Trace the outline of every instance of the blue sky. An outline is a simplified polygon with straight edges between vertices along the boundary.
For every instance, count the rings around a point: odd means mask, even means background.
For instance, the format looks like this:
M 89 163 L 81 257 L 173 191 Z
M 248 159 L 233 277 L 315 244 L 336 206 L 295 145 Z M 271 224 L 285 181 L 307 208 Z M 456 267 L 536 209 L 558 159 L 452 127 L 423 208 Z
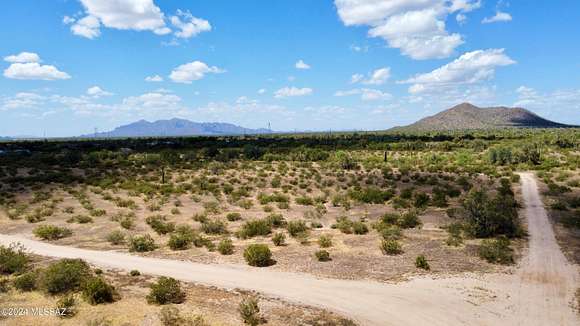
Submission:
M 228 122 L 254 128 L 266 127 L 269 121 L 275 130 L 324 130 L 383 129 L 408 123 L 465 101 L 482 106 L 522 106 L 556 121 L 580 124 L 580 43 L 575 35 L 580 29 L 580 2 L 572 0 L 535 1 L 533 7 L 528 1 L 454 0 L 238 0 L 169 1 L 165 0 L 6 0 L 0 13 L 0 135 L 67 136 L 91 133 L 96 128 L 103 131 L 141 119 L 153 120 L 177 117 L 198 121 Z

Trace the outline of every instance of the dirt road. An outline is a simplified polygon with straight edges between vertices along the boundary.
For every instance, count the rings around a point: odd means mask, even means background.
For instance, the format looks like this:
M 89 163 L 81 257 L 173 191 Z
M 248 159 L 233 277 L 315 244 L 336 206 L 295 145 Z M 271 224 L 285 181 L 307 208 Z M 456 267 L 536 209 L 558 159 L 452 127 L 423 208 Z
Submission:
M 538 193 L 534 178 L 531 174 L 522 174 L 523 192 L 526 206 L 525 213 L 529 222 L 530 250 L 514 274 L 480 276 L 468 274 L 463 277 L 457 277 L 441 279 L 417 278 L 401 284 L 388 284 L 371 281 L 351 281 L 317 278 L 304 274 L 280 272 L 243 266 L 209 265 L 179 261 L 139 257 L 124 253 L 96 251 L 52 245 L 17 235 L 0 235 L 0 243 L 6 245 L 13 242 L 20 242 L 32 252 L 41 255 L 64 258 L 82 258 L 97 266 L 126 270 L 136 269 L 146 274 L 170 276 L 180 280 L 228 288 L 250 289 L 292 302 L 325 308 L 351 317 L 363 325 L 580 325 L 578 317 L 569 306 L 573 292 L 578 285 L 577 269 L 567 263 L 556 242 Z

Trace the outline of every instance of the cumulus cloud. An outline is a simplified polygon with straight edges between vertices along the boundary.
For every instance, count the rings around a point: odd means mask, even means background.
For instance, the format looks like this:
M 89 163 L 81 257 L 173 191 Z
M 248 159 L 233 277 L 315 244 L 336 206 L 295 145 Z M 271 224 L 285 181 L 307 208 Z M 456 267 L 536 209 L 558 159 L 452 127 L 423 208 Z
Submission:
M 209 66 L 205 63 L 200 61 L 194 61 L 179 66 L 172 71 L 169 77 L 171 80 L 177 83 L 183 83 L 190 84 L 192 81 L 199 80 L 205 77 L 206 74 L 210 73 L 214 73 L 216 74 L 225 72 L 226 71 L 215 66 Z
M 580 89 L 562 89 L 549 92 L 540 92 L 533 88 L 525 86 L 520 86 L 516 91 L 517 99 L 512 106 L 521 107 L 532 110 L 542 116 L 555 121 L 564 121 L 568 123 L 580 124 L 580 119 L 577 114 L 580 110 Z
M 76 35 L 92 39 L 99 37 L 101 33 L 101 27 L 123 30 L 150 31 L 158 35 L 164 35 L 169 34 L 173 31 L 167 26 L 166 19 L 176 28 L 174 35 L 180 38 L 190 38 L 202 32 L 211 30 L 211 24 L 206 20 L 195 17 L 190 13 L 185 11 L 177 10 L 177 14 L 168 18 L 155 3 L 154 0 L 79 0 L 84 8 L 83 18 L 77 18 L 66 16 L 63 19 L 63 23 L 71 25 L 70 30 Z
M 482 20 L 482 23 L 485 24 L 500 22 L 508 22 L 512 20 L 512 16 L 510 14 L 505 12 L 497 11 L 495 15 L 491 17 L 487 17 Z
M 450 57 L 453 53 L 455 48 L 464 42 L 462 38 L 458 33 L 448 33 L 445 24 L 445 19 L 449 14 L 457 12 L 468 12 L 480 7 L 480 1 L 470 0 L 393 0 L 389 1 L 377 0 L 334 0 L 340 18 L 346 26 L 366 25 L 370 27 L 368 34 L 372 37 L 379 37 L 385 40 L 390 47 L 400 49 L 401 53 L 414 59 L 418 60 Z
M 313 93 L 313 89 L 309 88 L 284 87 L 280 89 L 275 92 L 275 98 L 280 98 L 295 97 L 311 95 Z
M 39 56 L 35 53 L 27 52 L 22 52 L 16 55 L 11 55 L 3 58 L 6 62 L 15 63 L 22 63 L 39 62 L 41 61 Z
M 174 33 L 175 36 L 181 38 L 190 38 L 199 34 L 207 31 L 211 31 L 212 27 L 208 21 L 200 18 L 194 17 L 189 11 L 185 12 L 180 10 L 178 10 L 176 15 L 170 18 L 172 25 L 179 29 L 179 30 Z
M 266 89 L 262 88 L 263 89 L 260 89 L 256 92 L 261 95 L 266 93 Z
M 7 78 L 25 80 L 59 80 L 72 78 L 71 76 L 64 72 L 60 71 L 53 65 L 42 65 L 38 62 L 41 62 L 40 58 L 37 54 L 28 52 L 22 52 L 22 53 L 5 57 L 4 60 L 12 63 L 6 70 L 5 68 L 3 75 Z
M 306 70 L 311 68 L 311 66 L 307 64 L 302 60 L 300 60 L 295 64 L 295 68 L 298 69 Z
M 27 92 L 20 92 L 9 98 L 4 99 L 1 108 L 4 110 L 9 109 L 32 108 L 38 107 L 44 99 L 44 97 L 35 93 Z
M 338 91 L 333 95 L 339 97 L 356 95 L 360 95 L 361 100 L 366 101 L 386 100 L 392 98 L 392 95 L 388 93 L 380 91 L 380 90 L 364 88 L 358 89 L 353 89 L 345 91 Z
M 93 39 L 99 37 L 101 33 L 100 28 L 101 25 L 98 19 L 94 16 L 87 16 L 82 18 L 75 23 L 71 26 L 71 30 L 73 34 L 84 37 L 89 39 Z
M 466 53 L 449 63 L 428 73 L 420 74 L 400 82 L 404 84 L 412 84 L 409 88 L 410 93 L 415 94 L 435 90 L 439 88 L 459 85 L 464 84 L 472 84 L 493 78 L 496 67 L 511 65 L 517 63 L 504 53 L 504 49 L 489 49 L 487 50 L 479 50 Z
M 150 92 L 137 96 L 133 96 L 123 99 L 122 104 L 123 106 L 131 108 L 154 108 L 158 109 L 163 108 L 175 107 L 179 105 L 182 99 L 179 96 L 172 94 L 157 92 Z
M 151 76 L 147 76 L 145 79 L 145 81 L 150 82 L 162 82 L 163 80 L 164 79 L 160 76 L 158 75 L 155 75 Z
M 86 92 L 89 96 L 96 98 L 108 96 L 112 96 L 114 94 L 110 92 L 104 90 L 98 86 L 94 86 L 89 88 L 88 88 Z
M 390 77 L 390 70 L 389 66 L 384 68 L 379 68 L 368 74 L 367 78 L 362 74 L 355 74 L 351 76 L 351 84 L 360 83 L 371 85 L 381 85 L 385 83 Z

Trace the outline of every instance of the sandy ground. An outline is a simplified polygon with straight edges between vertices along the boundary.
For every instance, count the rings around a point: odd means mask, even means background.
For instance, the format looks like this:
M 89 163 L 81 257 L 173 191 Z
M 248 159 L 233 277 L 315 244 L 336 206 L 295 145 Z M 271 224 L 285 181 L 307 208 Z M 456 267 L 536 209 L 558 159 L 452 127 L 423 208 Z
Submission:
M 568 263 L 557 244 L 539 195 L 536 182 L 532 174 L 522 173 L 522 189 L 530 238 L 528 251 L 512 274 L 489 274 L 485 275 L 469 274 L 459 277 L 434 279 L 426 277 L 415 278 L 408 282 L 393 284 L 370 281 L 355 281 L 319 278 L 306 274 L 282 272 L 236 265 L 214 265 L 134 256 L 119 252 L 89 250 L 53 245 L 17 235 L 0 235 L 0 243 L 6 245 L 12 242 L 20 242 L 32 252 L 41 255 L 65 258 L 81 258 L 101 267 L 125 270 L 137 269 L 146 274 L 171 276 L 184 281 L 212 285 L 224 288 L 236 288 L 256 290 L 264 294 L 297 303 L 315 306 L 331 310 L 353 318 L 363 325 L 580 325 L 580 319 L 571 306 L 574 292 L 578 286 L 578 271 L 576 267 Z

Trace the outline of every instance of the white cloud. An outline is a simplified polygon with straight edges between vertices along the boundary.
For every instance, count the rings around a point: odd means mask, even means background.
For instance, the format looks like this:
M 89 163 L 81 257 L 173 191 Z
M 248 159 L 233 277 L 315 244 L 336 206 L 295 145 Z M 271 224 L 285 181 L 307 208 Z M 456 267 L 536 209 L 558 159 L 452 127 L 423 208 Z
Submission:
M 380 68 L 373 71 L 373 72 L 369 73 L 367 78 L 361 74 L 355 74 L 351 76 L 351 83 L 353 84 L 361 82 L 361 83 L 371 85 L 381 85 L 385 83 L 390 77 L 390 67 L 383 67 L 385 68 Z
M 349 47 L 352 51 L 357 52 L 368 52 L 369 48 L 368 46 L 364 46 L 354 45 L 354 44 Z
M 89 39 L 93 39 L 99 37 L 101 33 L 100 30 L 100 22 L 96 17 L 92 16 L 87 16 L 77 21 L 75 24 L 73 24 L 70 28 L 73 34 L 84 37 Z
M 179 106 L 181 102 L 181 98 L 177 95 L 157 92 L 150 92 L 137 96 L 133 96 L 123 99 L 122 105 L 128 108 L 152 108 L 159 109 Z
M 467 16 L 465 14 L 461 13 L 460 13 L 456 15 L 456 21 L 461 25 L 462 25 L 467 22 Z
M 147 76 L 145 79 L 145 81 L 150 82 L 162 82 L 163 80 L 164 79 L 160 76 L 158 75 L 155 75 L 151 76 Z
M 542 93 L 532 88 L 524 86 L 520 86 L 516 91 L 517 99 L 513 106 L 526 108 L 532 110 L 544 117 L 555 121 L 576 124 L 580 124 L 580 120 L 577 113 L 580 111 L 580 89 L 557 90 L 550 92 Z
M 360 95 L 361 100 L 365 101 L 386 100 L 391 99 L 392 95 L 388 93 L 380 91 L 380 90 L 364 88 L 358 89 L 353 89 L 345 91 L 338 91 L 333 95 L 339 97 L 356 95 Z
M 12 55 L 5 57 L 4 58 L 5 61 L 12 63 L 24 63 L 39 62 L 41 61 L 39 56 L 35 53 L 27 52 L 22 52 L 16 55 Z
M 450 13 L 459 12 L 468 12 L 480 7 L 480 1 L 470 0 L 392 0 L 388 1 L 378 0 L 334 0 L 340 18 L 346 26 L 365 25 L 370 26 L 369 36 L 383 38 L 391 48 L 398 48 L 405 55 L 417 60 L 450 57 L 453 53 L 455 48 L 464 42 L 462 37 L 457 33 L 449 34 L 445 27 L 445 19 Z
M 263 94 L 266 93 L 266 89 L 262 88 L 263 89 L 259 89 L 257 93 L 259 94 Z
M 311 95 L 313 93 L 313 89 L 309 88 L 284 87 L 280 89 L 275 92 L 275 98 L 279 98 L 294 97 Z
M 27 92 L 21 92 L 16 94 L 12 97 L 5 99 L 0 107 L 2 110 L 10 109 L 31 108 L 35 108 L 42 104 L 44 97 L 35 93 Z
M 96 98 L 108 96 L 112 96 L 114 94 L 113 93 L 106 91 L 102 89 L 98 86 L 95 86 L 88 88 L 86 92 L 87 94 L 88 95 L 93 97 Z
M 6 78 L 25 80 L 62 80 L 72 78 L 69 74 L 58 70 L 55 66 L 49 65 L 41 65 L 39 62 L 41 61 L 39 56 L 33 53 L 24 52 L 17 55 L 9 56 L 5 58 L 6 61 L 13 62 L 3 73 Z
M 212 27 L 208 21 L 200 18 L 195 17 L 189 12 L 185 12 L 178 9 L 177 15 L 170 18 L 172 24 L 180 30 L 174 33 L 175 36 L 181 38 L 190 38 L 199 34 L 207 31 L 211 31 Z M 180 17 L 181 17 L 185 20 L 183 22 Z
M 71 24 L 71 31 L 76 35 L 82 36 L 91 39 L 100 36 L 100 28 L 103 27 L 121 30 L 150 31 L 158 35 L 165 35 L 172 32 L 165 22 L 166 17 L 159 7 L 155 4 L 153 0 L 79 0 L 84 8 L 84 17 L 77 20 L 66 15 L 63 19 L 64 24 Z M 192 16 L 183 21 L 174 15 L 171 20 L 173 24 L 180 30 L 175 33 L 177 37 L 190 37 L 195 35 L 200 32 L 212 29 L 207 21 Z M 178 15 L 181 14 L 185 16 L 189 14 L 178 10 Z
M 489 49 L 487 50 L 481 50 L 465 53 L 457 59 L 443 66 L 428 73 L 420 74 L 400 82 L 404 84 L 412 84 L 409 88 L 409 92 L 413 94 L 429 91 L 440 88 L 464 84 L 472 84 L 493 78 L 497 67 L 510 65 L 516 62 L 504 54 L 504 49 Z
M 512 16 L 508 13 L 497 11 L 495 15 L 491 17 L 487 17 L 482 20 L 482 24 L 486 24 L 498 22 L 508 22 L 512 20 Z
M 174 69 L 171 73 L 169 77 L 171 80 L 177 83 L 183 83 L 190 84 L 192 81 L 199 80 L 205 77 L 206 74 L 211 73 L 222 73 L 226 71 L 215 66 L 210 66 L 200 61 L 194 61 L 189 63 L 181 65 Z
M 295 68 L 298 69 L 306 70 L 311 68 L 311 66 L 307 64 L 302 60 L 300 60 L 295 64 Z

